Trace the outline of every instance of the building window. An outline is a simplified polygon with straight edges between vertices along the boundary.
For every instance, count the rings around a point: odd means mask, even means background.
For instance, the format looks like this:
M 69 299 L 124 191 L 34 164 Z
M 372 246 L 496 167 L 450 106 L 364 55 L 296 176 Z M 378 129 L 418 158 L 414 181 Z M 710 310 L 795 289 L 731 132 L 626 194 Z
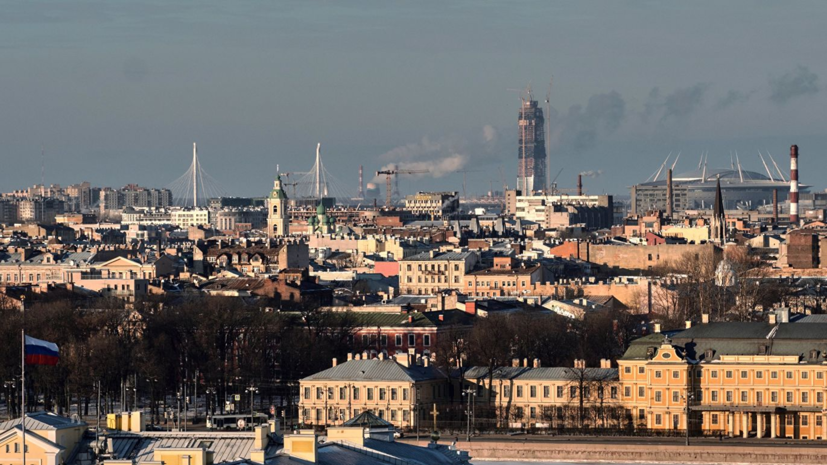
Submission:
M 506 385 L 504 386 L 503 387 L 503 397 L 508 398 L 510 398 L 511 391 L 510 386 Z
M 777 371 L 773 371 L 769 374 L 771 374 L 771 379 L 778 379 L 778 373 Z
M 716 371 L 711 371 L 710 374 L 710 378 L 715 379 L 719 378 L 718 377 L 718 372 Z
M 657 425 L 661 425 L 662 423 L 662 415 L 660 414 L 656 414 L 655 417 L 655 424 Z
M 742 391 L 741 394 L 741 402 L 744 403 L 748 402 L 748 392 L 746 391 Z
M 740 373 L 741 380 L 742 379 L 747 379 L 748 375 L 748 372 L 746 370 L 742 370 Z
M 662 392 L 660 391 L 656 391 L 655 394 L 655 402 L 659 403 L 662 402 Z
M 718 414 L 714 413 L 712 414 L 711 415 L 711 424 L 714 425 L 718 425 L 719 421 L 719 417 Z
M 415 335 L 413 334 L 408 334 L 408 345 L 411 346 L 415 346 Z
M 381 346 L 386 347 L 387 347 L 388 343 L 388 336 L 386 335 L 380 335 L 380 342 Z
M 370 401 L 374 399 L 374 388 L 367 388 L 367 400 Z
M 394 401 L 398 400 L 398 392 L 397 388 L 391 388 L 391 400 Z
M 360 394 L 359 390 L 361 389 L 357 387 L 354 387 L 353 390 L 353 400 L 359 400 Z
M 530 417 L 531 419 L 535 419 L 536 417 L 536 408 L 534 407 L 530 407 Z
M 758 391 L 758 392 L 755 393 L 756 398 L 756 402 L 757 404 L 761 404 L 763 401 L 763 392 Z
M 820 404 L 823 403 L 823 392 L 820 392 L 820 391 L 816 393 L 816 402 Z
M 523 386 L 517 386 L 517 398 L 522 398 L 523 396 Z
M 777 403 L 778 401 L 778 392 L 774 391 L 772 392 L 771 393 L 771 402 L 773 403 Z
M 638 368 L 638 372 L 639 374 L 643 374 L 645 373 L 645 369 L 644 366 L 639 366 Z
M 793 401 L 793 393 L 791 392 L 786 392 L 786 402 L 788 403 L 792 403 Z
M 407 401 L 408 399 L 408 388 L 404 388 L 403 387 L 402 392 L 403 401 Z
M 804 379 L 808 379 L 808 374 L 810 373 L 806 371 L 802 371 L 800 374 L 801 378 Z
M 367 335 L 362 335 L 362 345 L 365 347 L 369 346 L 369 336 Z
M 785 421 L 785 422 L 787 426 L 792 426 L 793 424 L 793 414 L 789 413 L 785 415 L 786 420 Z
M 755 378 L 758 379 L 762 379 L 763 377 L 763 371 L 756 371 L 755 374 Z
M 733 377 L 733 372 L 730 370 L 726 370 L 725 374 L 725 378 L 728 379 L 732 379 Z
M 655 371 L 655 376 L 653 376 L 657 379 L 660 379 L 662 376 L 660 369 Z
M 426 347 L 431 345 L 431 336 L 427 334 L 423 335 L 423 346 L 427 346 Z
M 726 402 L 728 403 L 732 403 L 733 401 L 733 395 L 732 391 L 726 391 Z
M 324 391 L 322 388 L 318 387 L 317 386 L 316 393 L 316 399 L 320 400 L 324 398 Z
M 403 422 L 408 422 L 409 420 L 409 411 L 407 410 L 403 410 L 403 416 L 402 414 L 403 419 Z
M 345 400 L 347 392 L 346 387 L 340 387 L 339 392 L 339 399 L 341 400 Z
M 536 386 L 530 386 L 530 397 L 532 398 L 536 398 L 537 393 L 536 388 Z
M 716 391 L 711 391 L 711 401 L 713 402 L 717 402 L 718 400 L 718 392 Z
M 820 371 L 819 371 L 817 372 L 816 373 L 816 379 L 820 380 L 824 379 L 824 372 Z
M 801 415 L 801 426 L 808 426 L 809 415 L 805 414 L 803 415 Z
M 672 394 L 672 401 L 673 403 L 677 403 L 680 402 L 680 395 L 679 391 L 673 391 Z
M 675 369 L 672 373 L 672 378 L 675 379 L 679 379 L 680 377 L 680 372 L 676 370 Z
M 643 386 L 639 386 L 638 389 L 638 397 L 640 398 L 644 398 L 645 396 L 645 387 Z
M 570 389 L 570 398 L 576 398 L 577 396 L 577 387 L 575 386 L 571 386 Z
M 384 388 L 379 388 L 379 401 L 386 400 L 386 389 Z
M 304 398 L 307 400 L 311 399 L 310 398 L 310 391 L 311 393 L 310 387 L 305 387 L 304 390 Z
M 624 389 L 624 397 L 631 397 L 631 387 L 629 386 L 625 386 Z
M 550 397 L 550 386 L 546 386 L 548 385 L 544 386 L 543 387 L 543 397 L 546 398 Z
M 807 392 L 802 392 L 801 395 L 801 402 L 804 403 L 808 403 L 809 401 L 809 393 Z
M 818 413 L 815 417 L 816 422 L 816 426 L 820 426 L 819 427 L 823 425 L 823 421 L 822 419 L 823 415 L 818 415 Z
M 398 334 L 395 337 L 395 345 L 398 346 L 402 346 L 403 342 L 403 340 L 402 335 Z
M 627 374 L 631 374 L 631 368 L 630 366 L 626 366 L 625 368 L 624 366 L 624 373 Z
M 785 377 L 786 375 L 786 379 L 793 379 L 793 372 L 791 371 L 787 371 Z
M 617 399 L 618 391 L 617 387 L 615 386 L 611 386 L 610 389 L 610 397 L 613 399 Z
M 562 386 L 557 386 L 556 389 L 556 397 L 561 398 L 564 396 L 564 387 Z

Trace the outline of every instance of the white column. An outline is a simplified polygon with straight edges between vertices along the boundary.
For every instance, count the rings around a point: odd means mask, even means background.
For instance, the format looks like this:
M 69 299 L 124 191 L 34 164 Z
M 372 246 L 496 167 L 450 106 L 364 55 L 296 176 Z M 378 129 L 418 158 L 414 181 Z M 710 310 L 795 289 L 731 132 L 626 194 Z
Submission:
M 774 439 L 777 437 L 777 423 L 778 415 L 775 413 L 771 413 L 770 416 L 771 424 L 771 428 L 770 437 Z
M 741 413 L 742 423 L 742 434 L 743 438 L 748 438 L 749 436 L 749 426 L 748 424 L 749 416 L 747 413 L 743 412 Z
M 756 437 L 759 438 L 763 438 L 765 425 L 764 427 L 765 420 L 764 422 L 764 414 L 762 413 L 758 413 L 757 416 L 757 422 Z

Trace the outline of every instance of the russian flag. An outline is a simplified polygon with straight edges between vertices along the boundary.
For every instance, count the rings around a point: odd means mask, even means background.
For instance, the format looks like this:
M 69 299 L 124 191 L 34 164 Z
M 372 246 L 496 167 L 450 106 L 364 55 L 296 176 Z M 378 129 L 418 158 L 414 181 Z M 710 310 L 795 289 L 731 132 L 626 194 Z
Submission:
M 58 346 L 54 343 L 41 340 L 25 335 L 25 363 L 31 365 L 57 365 L 59 358 L 59 351 Z

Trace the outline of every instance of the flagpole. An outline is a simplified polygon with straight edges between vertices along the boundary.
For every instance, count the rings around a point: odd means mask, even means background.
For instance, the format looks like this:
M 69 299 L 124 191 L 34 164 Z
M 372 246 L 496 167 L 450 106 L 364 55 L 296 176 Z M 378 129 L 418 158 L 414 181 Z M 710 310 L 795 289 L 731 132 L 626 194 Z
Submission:
M 21 329 L 21 365 L 22 369 L 21 388 L 21 409 L 22 417 L 21 421 L 22 435 L 22 451 L 23 465 L 26 465 L 26 433 L 25 420 L 26 416 L 25 387 L 25 329 Z

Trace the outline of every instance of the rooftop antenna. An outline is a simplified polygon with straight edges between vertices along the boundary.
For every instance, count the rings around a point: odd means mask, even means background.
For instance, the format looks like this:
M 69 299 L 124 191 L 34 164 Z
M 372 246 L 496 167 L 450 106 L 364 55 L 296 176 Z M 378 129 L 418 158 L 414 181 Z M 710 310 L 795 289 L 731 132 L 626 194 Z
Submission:
M 736 149 L 735 154 L 736 160 L 739 174 L 740 182 L 743 183 L 744 181 L 742 169 L 737 151 Z
M 767 149 L 768 155 L 774 166 L 781 179 L 785 182 L 787 182 L 787 180 L 784 176 L 782 171 L 779 168 L 777 164 L 772 156 L 768 150 Z
M 758 153 L 764 167 L 772 183 L 774 180 L 772 174 L 767 165 L 764 158 L 759 149 Z
M 676 157 L 676 158 L 673 162 L 671 166 L 671 169 L 674 171 L 676 165 L 679 158 L 680 158 L 681 153 L 679 150 L 679 152 Z

